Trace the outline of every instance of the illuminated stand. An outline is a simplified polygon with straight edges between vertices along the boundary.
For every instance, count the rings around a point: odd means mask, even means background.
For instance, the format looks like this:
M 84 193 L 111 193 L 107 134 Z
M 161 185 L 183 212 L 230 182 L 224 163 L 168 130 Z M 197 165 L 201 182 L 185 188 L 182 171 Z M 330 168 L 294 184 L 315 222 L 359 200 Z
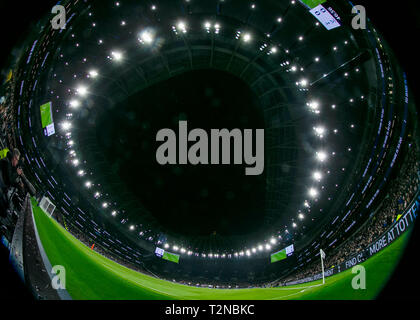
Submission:
M 56 207 L 47 197 L 43 197 L 41 201 L 39 206 L 43 211 L 51 216 L 52 216 L 56 208 Z

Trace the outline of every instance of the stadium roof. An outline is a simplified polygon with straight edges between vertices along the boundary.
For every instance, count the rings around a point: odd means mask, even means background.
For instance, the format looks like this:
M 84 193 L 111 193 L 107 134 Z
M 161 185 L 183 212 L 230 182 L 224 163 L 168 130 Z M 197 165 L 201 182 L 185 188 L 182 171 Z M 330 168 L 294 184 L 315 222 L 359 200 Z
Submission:
M 400 152 L 400 139 L 406 135 L 407 107 L 404 103 L 404 78 L 382 38 L 371 25 L 365 32 L 357 32 L 349 26 L 350 5 L 343 1 L 336 1 L 333 6 L 339 26 L 330 31 L 316 19 L 308 6 L 299 1 L 162 1 L 104 1 L 96 2 L 66 1 L 68 23 L 66 30 L 52 30 L 48 23 L 29 46 L 22 63 L 19 132 L 24 153 L 33 170 L 34 177 L 69 218 L 94 234 L 106 232 L 121 235 L 124 242 L 152 253 L 157 245 L 165 247 L 199 263 L 216 258 L 250 258 L 261 259 L 293 243 L 300 259 L 320 246 L 335 246 L 367 219 L 380 198 Z M 244 177 L 242 168 L 175 167 L 163 168 L 155 163 L 155 135 L 160 128 L 177 126 L 178 120 L 188 120 L 192 127 L 264 128 L 266 133 L 264 176 Z M 46 138 L 41 127 L 39 105 L 51 102 L 57 134 Z

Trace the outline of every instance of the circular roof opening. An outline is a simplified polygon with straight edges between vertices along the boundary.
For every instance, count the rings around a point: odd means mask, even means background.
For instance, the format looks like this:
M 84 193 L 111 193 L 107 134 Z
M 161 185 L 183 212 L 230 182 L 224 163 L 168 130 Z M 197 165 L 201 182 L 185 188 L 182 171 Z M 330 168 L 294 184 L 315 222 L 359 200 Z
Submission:
M 259 229 L 264 222 L 265 190 L 265 174 L 251 177 L 245 175 L 246 164 L 238 165 L 227 165 L 183 164 L 162 166 L 156 160 L 156 151 L 162 143 L 156 141 L 156 134 L 164 128 L 172 129 L 179 138 L 179 121 L 187 121 L 189 131 L 199 128 L 208 132 L 208 159 L 212 158 L 211 137 L 211 129 L 241 129 L 264 129 L 264 114 L 255 96 L 246 83 L 240 79 L 226 72 L 214 70 L 202 70 L 188 72 L 152 86 L 131 96 L 100 115 L 91 129 L 91 134 L 96 134 L 98 144 L 95 150 L 101 150 L 111 169 L 110 176 L 106 180 L 108 184 L 119 178 L 128 188 L 123 190 L 130 193 L 147 212 L 165 229 L 172 234 L 206 236 L 214 234 L 227 235 L 244 235 Z M 230 156 L 233 162 L 235 156 L 232 147 Z M 187 146 L 192 147 L 196 142 L 189 142 Z M 180 157 L 178 147 L 176 158 Z

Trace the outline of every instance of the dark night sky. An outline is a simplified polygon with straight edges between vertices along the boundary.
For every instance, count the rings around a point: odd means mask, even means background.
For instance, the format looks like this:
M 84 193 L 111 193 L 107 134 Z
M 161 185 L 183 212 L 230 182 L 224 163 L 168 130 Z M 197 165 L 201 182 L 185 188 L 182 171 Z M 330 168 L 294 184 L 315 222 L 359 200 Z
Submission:
M 25 39 L 26 31 L 30 28 L 33 23 L 37 21 L 47 13 L 51 11 L 51 8 L 58 2 L 49 0 L 37 1 L 25 1 L 24 3 L 17 1 L 6 0 L 0 2 L 0 11 L 2 15 L 2 19 L 0 19 L 1 41 L 0 60 L 1 70 L 10 56 L 10 52 L 16 44 Z
M 163 128 L 170 128 L 177 134 L 179 120 L 187 120 L 189 131 L 198 128 L 204 129 L 208 134 L 212 128 L 242 129 L 264 129 L 263 115 L 251 91 L 243 81 L 225 72 L 210 70 L 203 70 L 184 74 L 153 86 L 131 97 L 117 106 L 111 111 L 103 114 L 95 127 L 96 134 L 100 147 L 105 153 L 109 163 L 136 198 L 140 200 L 158 221 L 162 225 L 171 231 L 192 235 L 209 235 L 214 232 L 225 235 L 238 234 L 246 234 L 256 230 L 263 220 L 261 214 L 264 210 L 265 195 L 264 190 L 266 176 L 245 176 L 246 165 L 227 165 L 223 166 L 195 165 L 160 166 L 156 161 L 156 151 L 162 143 L 156 142 L 156 133 Z

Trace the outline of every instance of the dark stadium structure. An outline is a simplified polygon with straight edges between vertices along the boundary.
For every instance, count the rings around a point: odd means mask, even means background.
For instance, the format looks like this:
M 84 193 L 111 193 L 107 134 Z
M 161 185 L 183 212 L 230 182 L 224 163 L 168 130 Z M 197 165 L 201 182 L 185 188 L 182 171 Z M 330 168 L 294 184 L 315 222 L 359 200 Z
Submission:
M 365 31 L 351 28 L 352 4 L 347 1 L 318 1 L 334 15 L 339 26 L 329 30 L 310 12 L 309 1 L 271 0 L 260 1 L 222 0 L 91 1 L 66 0 L 60 2 L 66 9 L 67 29 L 54 30 L 47 15 L 28 36 L 9 83 L 12 119 L 2 140 L 3 147 L 17 147 L 25 160 L 24 169 L 26 176 L 36 189 L 38 198 L 47 197 L 56 207 L 53 217 L 78 239 L 112 260 L 148 275 L 190 285 L 203 284 L 221 287 L 257 287 L 297 280 L 318 273 L 320 248 L 327 252 L 327 266 L 339 265 L 349 255 L 374 241 L 380 234 L 376 231 L 363 236 L 370 229 L 385 231 L 414 198 L 417 189 L 403 190 L 400 199 L 389 199 L 390 192 L 406 182 L 418 185 L 418 150 L 417 111 L 405 75 L 388 45 L 369 20 Z M 177 132 L 179 121 L 188 121 L 189 128 L 265 129 L 265 171 L 259 176 L 244 176 L 244 165 L 199 166 L 187 165 L 160 166 L 156 161 L 156 133 L 163 128 L 170 128 Z M 51 102 L 54 131 L 46 134 L 39 107 Z M 279 263 L 270 263 L 270 255 L 292 245 L 294 254 Z M 180 256 L 179 263 L 168 262 L 155 254 L 158 247 Z M 383 215 L 382 209 L 388 201 L 397 201 L 398 210 Z M 399 181 L 403 171 L 409 180 Z

